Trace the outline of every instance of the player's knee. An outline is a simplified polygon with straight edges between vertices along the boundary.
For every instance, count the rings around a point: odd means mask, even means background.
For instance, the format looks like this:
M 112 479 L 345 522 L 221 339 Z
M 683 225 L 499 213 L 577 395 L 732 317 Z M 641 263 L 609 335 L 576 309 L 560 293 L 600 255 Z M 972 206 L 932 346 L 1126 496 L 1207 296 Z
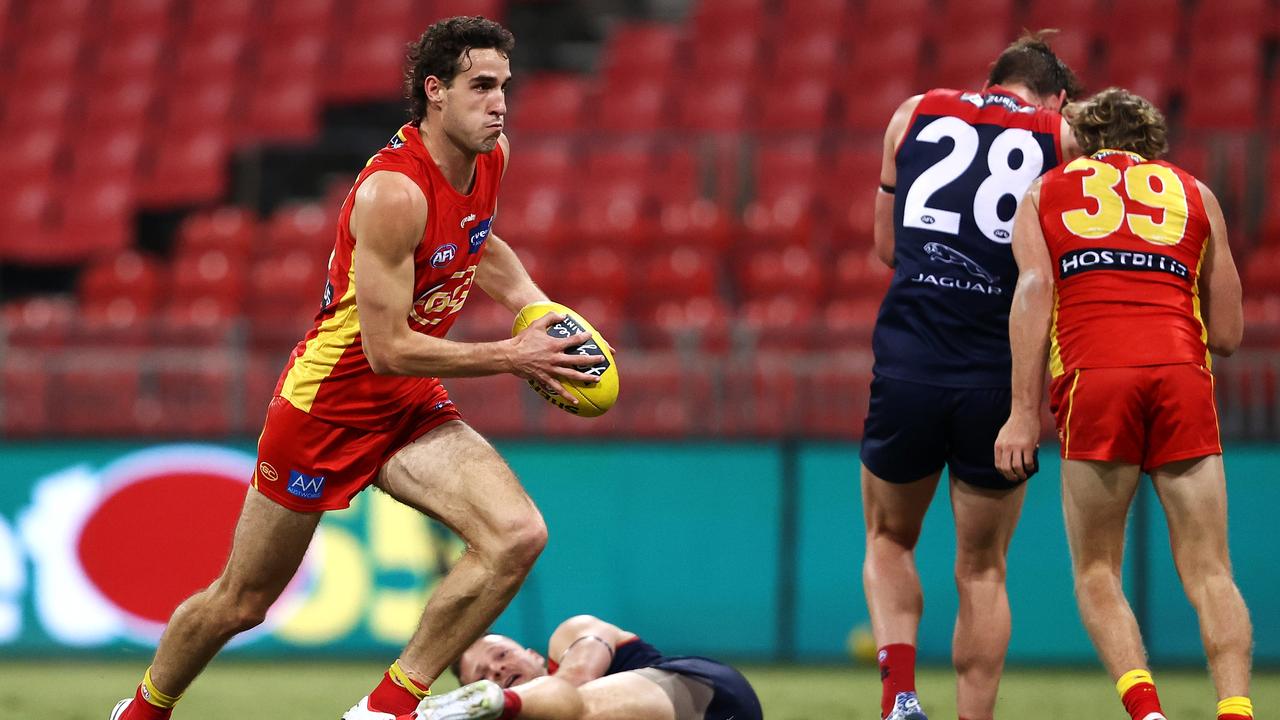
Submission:
M 240 591 L 230 588 L 225 585 L 215 584 L 210 590 L 210 597 L 213 613 L 220 630 L 225 634 L 234 635 L 251 629 L 263 623 L 273 600 L 259 593 Z
M 919 537 L 921 529 L 919 525 L 897 521 L 887 517 L 874 517 L 869 520 L 867 528 L 868 542 L 888 543 L 909 550 L 914 549 Z
M 957 552 L 955 568 L 955 579 L 958 586 L 963 586 L 976 583 L 1004 583 L 1007 573 L 1007 566 L 1004 553 L 999 548 L 991 548 L 980 551 L 970 549 Z
M 1074 586 L 1077 597 L 1082 600 L 1092 600 L 1122 593 L 1122 582 L 1119 568 L 1104 562 L 1095 562 L 1076 567 L 1074 575 Z
M 498 539 L 493 550 L 493 554 L 499 563 L 514 570 L 526 570 L 532 566 L 547 544 L 548 531 L 542 516 L 536 510 L 507 520 L 498 534 Z

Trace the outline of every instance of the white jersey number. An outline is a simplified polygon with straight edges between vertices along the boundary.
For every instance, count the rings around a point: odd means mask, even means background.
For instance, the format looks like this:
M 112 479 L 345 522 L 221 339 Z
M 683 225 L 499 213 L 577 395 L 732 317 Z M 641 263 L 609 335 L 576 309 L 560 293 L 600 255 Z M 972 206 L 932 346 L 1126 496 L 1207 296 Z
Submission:
M 1043 151 L 1030 130 L 1008 128 L 995 137 L 987 153 L 989 175 L 979 186 L 974 198 L 974 220 L 983 234 L 993 242 L 1010 244 L 1013 217 L 1003 221 L 998 214 L 999 201 L 1006 196 L 1011 196 L 1019 203 L 1028 186 L 1042 173 L 1044 162 Z M 927 203 L 936 192 L 957 179 L 972 165 L 978 154 L 980 142 L 977 130 L 959 118 L 948 116 L 937 119 L 923 128 L 915 138 L 920 141 L 936 143 L 947 137 L 953 141 L 953 148 L 945 157 L 919 175 L 905 197 L 903 226 L 956 235 L 960 232 L 960 213 L 929 207 Z M 1014 151 L 1021 152 L 1022 161 L 1018 168 L 1010 167 Z

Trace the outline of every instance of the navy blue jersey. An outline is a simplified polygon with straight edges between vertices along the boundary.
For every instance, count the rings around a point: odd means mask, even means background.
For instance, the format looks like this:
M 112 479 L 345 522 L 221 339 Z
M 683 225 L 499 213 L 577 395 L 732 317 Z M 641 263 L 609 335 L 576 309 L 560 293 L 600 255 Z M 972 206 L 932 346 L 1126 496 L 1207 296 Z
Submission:
M 922 98 L 898 149 L 894 218 L 895 276 L 881 306 L 873 338 L 876 375 L 947 387 L 1008 387 L 1011 368 L 1007 317 L 1018 273 L 1011 249 L 1012 223 L 1017 206 L 1031 182 L 1060 162 L 1060 114 L 1028 105 L 1015 95 L 994 86 L 980 93 L 933 89 Z
M 688 676 L 702 681 L 714 689 L 714 695 L 705 715 L 706 720 L 762 720 L 763 714 L 758 698 L 747 680 L 735 669 L 723 663 L 706 658 L 693 656 L 665 656 L 651 645 L 637 637 L 619 645 L 605 675 L 646 668 L 652 668 Z

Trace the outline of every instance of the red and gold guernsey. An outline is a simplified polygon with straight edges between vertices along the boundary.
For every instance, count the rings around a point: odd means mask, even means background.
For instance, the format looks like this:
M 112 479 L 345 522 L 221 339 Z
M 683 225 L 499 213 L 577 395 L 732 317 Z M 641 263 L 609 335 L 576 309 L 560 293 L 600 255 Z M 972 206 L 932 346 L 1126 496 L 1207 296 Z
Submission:
M 1043 176 L 1040 194 L 1040 221 L 1055 268 L 1055 304 L 1051 331 L 1050 370 L 1055 378 L 1079 369 L 1147 366 L 1186 363 L 1208 366 L 1205 328 L 1199 311 L 1198 276 L 1211 231 L 1196 178 L 1168 162 L 1148 160 L 1131 152 L 1103 150 L 1090 157 L 1082 157 Z
M 414 299 L 406 322 L 413 331 L 444 338 L 467 298 L 491 228 L 505 159 L 501 146 L 478 157 L 471 192 L 462 195 L 448 183 L 429 154 L 415 126 L 405 125 L 365 166 L 347 196 L 339 216 L 336 243 L 330 259 L 322 307 L 311 330 L 295 348 L 275 391 L 297 409 L 329 422 L 369 430 L 386 430 L 406 407 L 445 400 L 446 396 L 437 378 L 378 375 L 373 372 L 363 352 L 356 289 L 358 281 L 352 259 L 360 247 L 348 227 L 355 196 L 360 185 L 376 172 L 387 171 L 405 174 L 420 187 L 427 201 L 427 223 L 414 255 Z

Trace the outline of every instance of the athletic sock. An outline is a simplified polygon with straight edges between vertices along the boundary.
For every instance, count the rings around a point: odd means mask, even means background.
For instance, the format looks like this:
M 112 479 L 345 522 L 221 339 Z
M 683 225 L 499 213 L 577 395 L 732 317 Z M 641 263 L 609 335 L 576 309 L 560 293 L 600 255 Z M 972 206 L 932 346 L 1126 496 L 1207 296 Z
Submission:
M 907 644 L 888 644 L 879 649 L 878 656 L 882 685 L 881 718 L 887 717 L 893 709 L 897 694 L 903 692 L 915 692 L 914 673 L 916 650 L 914 646 Z
M 1217 720 L 1253 720 L 1253 711 L 1251 700 L 1245 696 L 1232 696 L 1219 701 L 1217 708 Z
M 519 717 L 522 707 L 522 698 L 516 693 L 508 688 L 503 690 L 504 703 L 502 713 L 497 720 L 512 720 Z
M 1164 716 L 1152 677 L 1149 671 L 1144 669 L 1134 669 L 1122 675 L 1116 683 L 1116 688 L 1127 711 L 1133 720 L 1163 720 Z M 1150 717 L 1154 714 L 1155 718 Z
M 151 679 L 151 668 L 148 667 L 140 684 L 136 690 L 134 700 L 122 715 L 120 720 L 167 720 L 171 715 L 173 707 L 182 695 L 173 696 L 167 695 L 156 688 Z
M 429 694 L 429 688 L 423 688 L 409 678 L 396 661 L 388 669 L 379 685 L 370 693 L 367 706 L 370 711 L 389 713 L 397 716 L 412 713 L 420 701 Z

